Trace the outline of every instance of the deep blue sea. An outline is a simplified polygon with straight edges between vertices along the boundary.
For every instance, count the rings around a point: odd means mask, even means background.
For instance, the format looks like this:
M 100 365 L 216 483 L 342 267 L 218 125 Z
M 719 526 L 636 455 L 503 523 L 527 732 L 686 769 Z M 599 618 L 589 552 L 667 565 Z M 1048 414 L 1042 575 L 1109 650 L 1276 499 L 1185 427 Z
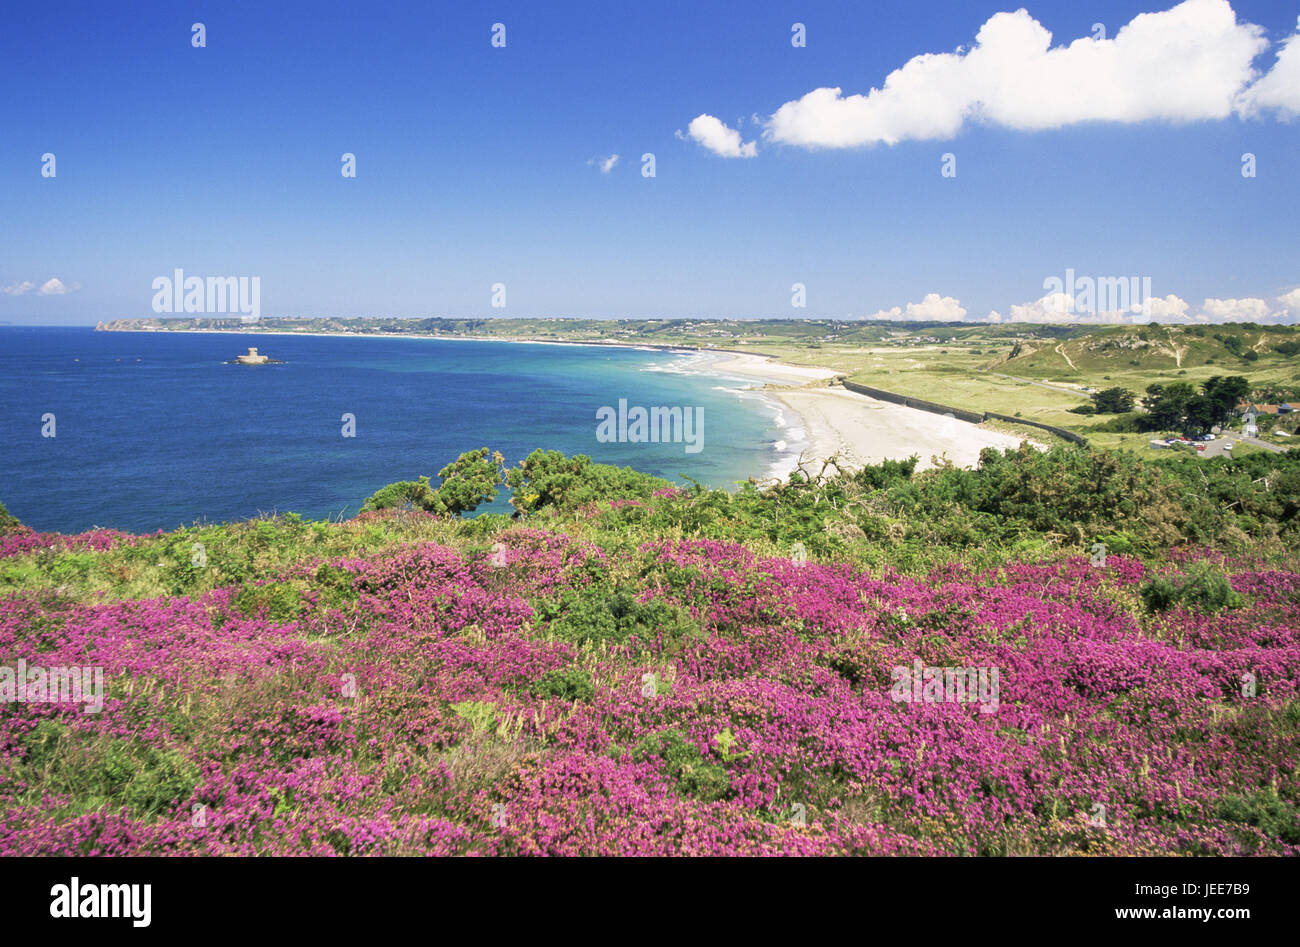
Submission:
M 2 327 L 0 331 L 0 499 L 17 518 L 40 531 L 78 532 L 97 526 L 140 532 L 294 511 L 310 519 L 354 515 L 365 498 L 386 483 L 436 473 L 465 450 L 486 446 L 502 452 L 512 466 L 534 448 L 555 449 L 677 480 L 682 472 L 718 488 L 772 471 L 784 433 L 775 407 L 754 394 L 740 394 L 745 382 L 716 379 L 707 368 L 709 357 L 606 347 L 365 337 L 345 338 L 270 335 L 96 332 L 88 328 Z M 596 440 L 596 410 L 622 398 L 630 405 L 704 407 L 703 450 L 687 454 L 684 444 L 601 443 Z M 286 364 L 256 367 L 224 364 L 251 345 Z M 342 437 L 344 413 L 355 415 L 356 437 Z M 54 414 L 54 437 L 42 436 L 43 415 Z M 504 493 L 489 509 L 508 511 Z

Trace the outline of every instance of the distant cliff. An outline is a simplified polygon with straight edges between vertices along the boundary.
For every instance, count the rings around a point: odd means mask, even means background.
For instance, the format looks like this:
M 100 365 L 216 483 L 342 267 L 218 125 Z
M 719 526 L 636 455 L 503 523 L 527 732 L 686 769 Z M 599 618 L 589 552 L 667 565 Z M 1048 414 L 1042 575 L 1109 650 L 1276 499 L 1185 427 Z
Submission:
M 180 331 L 202 329 L 223 329 L 256 330 L 258 326 L 243 321 L 239 317 L 219 319 L 207 318 L 148 318 L 122 319 L 97 322 L 96 331 Z

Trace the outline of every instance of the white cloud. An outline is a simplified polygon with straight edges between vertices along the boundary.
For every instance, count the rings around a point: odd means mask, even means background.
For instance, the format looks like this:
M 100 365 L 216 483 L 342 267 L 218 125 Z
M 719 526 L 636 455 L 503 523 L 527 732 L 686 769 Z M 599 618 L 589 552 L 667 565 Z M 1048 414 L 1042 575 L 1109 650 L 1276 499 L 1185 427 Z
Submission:
M 1261 324 L 1300 321 L 1300 287 L 1277 298 L 1274 306 L 1262 298 L 1253 297 L 1230 299 L 1207 298 L 1193 317 L 1191 305 L 1177 296 L 1151 297 L 1147 300 L 1149 315 L 1131 311 L 1070 311 L 1078 307 L 1067 293 L 1050 293 L 1035 301 L 1009 306 L 1010 317 L 1004 317 L 995 310 L 983 320 L 990 323 L 1013 322 L 1026 323 L 1115 324 L 1157 322 L 1162 323 L 1201 323 L 1252 322 Z
M 701 114 L 691 121 L 684 136 L 679 130 L 678 137 L 690 138 L 716 154 L 725 157 L 749 158 L 756 156 L 756 142 L 743 143 L 740 132 L 727 126 L 719 118 L 706 114 Z
M 63 295 L 71 292 L 78 288 L 77 283 L 70 287 L 68 287 L 57 278 L 52 278 L 41 285 L 37 291 L 39 295 L 47 296 L 52 295 Z
M 602 174 L 608 174 L 618 163 L 620 157 L 617 153 L 604 157 L 599 156 L 591 158 L 587 162 L 587 166 L 598 165 Z
M 1010 306 L 1009 322 L 1034 323 L 1108 324 L 1117 324 L 1147 321 L 1142 314 L 1129 311 L 1097 311 L 1079 310 L 1076 300 L 1064 292 L 1052 292 L 1032 302 Z M 1167 302 L 1178 298 L 1170 296 L 1165 300 L 1152 299 L 1153 309 L 1158 306 L 1176 309 L 1176 303 Z
M 994 14 L 981 28 L 970 51 L 918 55 L 886 77 L 883 88 L 844 97 L 840 88 L 819 88 L 781 106 L 768 120 L 765 136 L 773 141 L 811 148 L 832 148 L 953 137 L 967 120 L 1021 130 L 1049 129 L 1086 121 L 1138 122 L 1154 120 L 1185 121 L 1227 118 L 1255 74 L 1251 61 L 1269 46 L 1260 27 L 1238 22 L 1227 0 L 1186 0 L 1166 12 L 1139 14 L 1110 39 L 1081 38 L 1065 46 L 1051 47 L 1051 33 L 1024 10 Z M 1260 97 L 1276 96 L 1267 86 Z
M 63 295 L 74 292 L 80 288 L 80 283 L 73 283 L 70 287 L 57 278 L 52 278 L 38 287 L 31 281 L 26 280 L 12 284 L 6 287 L 0 287 L 0 293 L 12 296 L 20 296 L 28 293 L 35 289 L 37 295 L 47 296 L 56 295 Z
M 908 303 L 904 309 L 896 306 L 888 310 L 881 310 L 865 318 L 877 320 L 920 321 L 961 321 L 967 312 L 956 298 L 945 296 L 941 297 L 938 293 L 929 293 L 919 302 Z
M 1241 99 L 1241 110 L 1247 114 L 1254 114 L 1263 109 L 1275 108 L 1285 117 L 1300 117 L 1300 17 L 1297 22 L 1297 33 L 1288 38 L 1277 55 L 1277 59 L 1271 70 L 1244 93 Z
M 1159 322 L 1167 322 L 1190 321 L 1187 315 L 1189 308 L 1189 303 L 1171 294 L 1163 298 L 1154 296 L 1147 300 L 1149 309 L 1150 321 Z
M 1012 304 L 1009 309 L 1008 322 L 1019 322 L 1048 323 L 1075 321 L 1081 315 L 1070 312 L 1074 305 L 1074 301 L 1072 297 L 1062 292 L 1054 292 L 1046 295 L 1035 301 L 1022 304 Z
M 1249 297 L 1240 299 L 1226 299 L 1206 298 L 1201 308 L 1201 312 L 1210 322 L 1260 322 L 1267 321 L 1272 313 L 1269 304 L 1262 298 Z

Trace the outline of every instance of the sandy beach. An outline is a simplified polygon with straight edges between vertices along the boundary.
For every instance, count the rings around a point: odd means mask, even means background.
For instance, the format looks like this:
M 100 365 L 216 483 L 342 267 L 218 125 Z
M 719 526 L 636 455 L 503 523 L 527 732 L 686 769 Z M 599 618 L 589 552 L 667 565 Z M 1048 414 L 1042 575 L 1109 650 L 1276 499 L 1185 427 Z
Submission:
M 841 373 L 824 368 L 789 365 L 761 355 L 719 353 L 709 369 L 718 376 L 749 379 L 761 387 L 762 394 L 777 401 L 803 422 L 796 430 L 806 459 L 822 460 L 837 454 L 849 470 L 891 459 L 904 459 L 914 454 L 919 457 L 918 470 L 936 466 L 935 460 L 945 457 L 961 467 L 977 465 L 980 451 L 987 447 L 1002 449 L 1019 447 L 1022 438 L 956 419 L 875 399 L 836 386 L 826 387 L 825 382 Z
M 987 446 L 1002 449 L 1019 447 L 1022 438 L 953 418 L 873 399 L 838 387 L 786 391 L 773 394 L 805 420 L 808 444 L 806 457 L 822 459 L 838 454 L 850 469 L 878 463 L 885 459 L 904 459 L 914 454 L 919 456 L 918 470 L 936 466 L 934 459 L 946 457 L 959 467 L 971 467 L 977 464 L 980 451 Z

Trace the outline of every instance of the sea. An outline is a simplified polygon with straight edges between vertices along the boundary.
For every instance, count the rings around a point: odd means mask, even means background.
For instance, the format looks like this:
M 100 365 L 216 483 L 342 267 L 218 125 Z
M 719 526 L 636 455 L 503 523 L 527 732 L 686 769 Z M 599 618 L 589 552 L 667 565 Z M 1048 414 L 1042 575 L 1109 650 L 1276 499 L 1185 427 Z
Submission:
M 756 381 L 719 375 L 719 355 L 626 347 L 438 339 L 169 332 L 105 332 L 86 327 L 0 327 L 0 500 L 19 520 L 40 531 L 78 532 L 102 526 L 138 533 L 294 511 L 309 520 L 355 516 L 367 496 L 392 481 L 431 477 L 466 450 L 489 446 L 514 466 L 536 447 L 589 456 L 598 462 L 631 467 L 687 486 L 686 476 L 712 487 L 734 489 L 739 481 L 789 473 L 801 446 L 797 420 L 755 389 Z M 700 451 L 688 452 L 685 443 L 640 443 L 597 440 L 598 410 L 619 408 L 620 398 L 631 407 L 702 408 Z M 246 366 L 226 363 L 252 345 L 281 364 Z M 510 512 L 504 488 L 496 501 L 478 511 Z

